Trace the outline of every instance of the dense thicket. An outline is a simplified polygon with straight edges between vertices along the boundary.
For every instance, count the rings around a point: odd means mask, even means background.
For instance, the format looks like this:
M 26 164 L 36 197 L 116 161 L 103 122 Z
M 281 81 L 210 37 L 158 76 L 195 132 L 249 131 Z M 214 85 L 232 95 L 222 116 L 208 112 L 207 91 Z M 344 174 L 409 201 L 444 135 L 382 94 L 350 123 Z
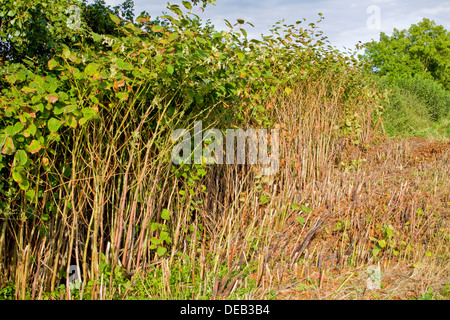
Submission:
M 229 24 L 229 31 L 218 31 L 195 15 L 191 2 L 168 6 L 170 14 L 153 21 L 144 13 L 131 23 L 131 15 L 115 15 L 99 1 L 90 6 L 78 1 L 54 1 L 51 6 L 45 1 L 36 1 L 33 7 L 26 1 L 2 1 L 0 9 L 2 28 L 1 39 L 6 45 L 0 67 L 2 75 L 0 105 L 0 225 L 0 281 L 14 283 L 16 297 L 34 296 L 43 289 L 54 291 L 61 274 L 67 274 L 74 263 L 80 268 L 83 281 L 81 293 L 96 298 L 106 282 L 111 287 L 122 271 L 130 273 L 151 264 L 157 259 L 182 255 L 196 240 L 215 249 L 224 236 L 217 221 L 235 214 L 240 197 L 237 182 L 248 183 L 238 177 L 245 173 L 252 177 L 249 185 L 262 178 L 255 170 L 238 166 L 172 165 L 170 155 L 173 144 L 169 136 L 175 128 L 191 128 L 195 120 L 202 120 L 205 125 L 220 128 L 250 127 L 271 128 L 285 126 L 296 132 L 292 140 L 284 141 L 284 164 L 296 181 L 279 183 L 299 190 L 315 179 L 323 178 L 327 169 L 334 165 L 340 148 L 347 143 L 364 148 L 370 142 L 372 130 L 379 124 L 380 95 L 370 77 L 363 74 L 358 60 L 333 48 L 314 22 L 303 28 L 304 19 L 291 26 L 277 22 L 271 35 L 264 36 L 262 41 L 248 40 L 243 19 Z M 74 28 L 69 5 L 83 7 L 80 28 Z M 301 167 L 297 155 L 290 155 L 291 150 L 302 150 Z M 257 188 L 259 198 L 269 197 L 262 188 Z M 128 12 L 130 3 L 120 8 Z M 111 21 L 103 20 L 107 13 Z

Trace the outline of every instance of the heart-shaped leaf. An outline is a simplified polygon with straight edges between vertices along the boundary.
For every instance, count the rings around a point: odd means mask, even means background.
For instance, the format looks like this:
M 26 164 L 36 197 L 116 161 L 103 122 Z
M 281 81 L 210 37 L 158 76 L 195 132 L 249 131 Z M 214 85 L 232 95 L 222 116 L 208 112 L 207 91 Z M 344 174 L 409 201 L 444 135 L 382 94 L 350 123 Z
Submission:
M 23 150 L 18 150 L 15 156 L 16 162 L 17 160 L 18 165 L 23 166 L 27 163 L 28 159 L 28 157 L 25 151 Z
M 50 59 L 48 62 L 48 66 L 50 70 L 54 69 L 55 67 L 59 66 L 59 63 L 54 59 Z
M 13 140 L 11 137 L 7 137 L 2 150 L 2 154 L 11 155 L 15 152 L 16 148 L 15 148 Z
M 50 131 L 50 132 L 55 133 L 59 129 L 62 124 L 63 123 L 59 120 L 54 118 L 50 118 L 47 124 L 47 125 Z
M 36 140 L 32 140 L 32 141 L 28 147 L 29 152 L 33 154 L 38 152 L 41 148 L 42 150 L 42 145 L 40 141 Z
M 166 68 L 167 72 L 172 75 L 174 71 L 174 67 L 171 65 L 167 65 Z
M 85 73 L 88 75 L 94 75 L 95 72 L 96 74 L 98 67 L 98 65 L 94 63 L 89 63 L 86 67 L 85 69 Z
M 169 220 L 170 218 L 170 211 L 166 209 L 163 209 L 161 213 L 161 218 L 165 220 Z
M 157 252 L 159 256 L 163 256 L 167 251 L 167 249 L 165 247 L 159 246 L 158 245 Z

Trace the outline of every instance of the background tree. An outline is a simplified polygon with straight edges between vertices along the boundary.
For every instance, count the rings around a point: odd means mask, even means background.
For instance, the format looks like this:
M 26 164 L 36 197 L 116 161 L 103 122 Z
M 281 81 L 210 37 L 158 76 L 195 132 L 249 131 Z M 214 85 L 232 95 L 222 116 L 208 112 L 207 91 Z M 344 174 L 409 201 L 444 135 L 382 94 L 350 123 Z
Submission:
M 424 18 L 420 23 L 414 24 L 407 30 L 400 30 L 394 29 L 393 35 L 389 36 L 382 32 L 380 35 L 380 41 L 373 41 L 365 44 L 365 55 L 361 57 L 368 62 L 370 67 L 379 75 L 385 75 L 391 79 L 412 78 L 417 77 L 433 79 L 440 83 L 448 90 L 450 89 L 450 34 L 442 25 L 437 25 L 434 21 Z
M 359 57 L 367 63 L 368 68 L 375 76 L 380 88 L 386 89 L 389 94 L 389 100 L 385 106 L 384 119 L 384 127 L 388 135 L 450 135 L 448 124 L 450 116 L 450 34 L 444 27 L 426 18 L 417 24 L 413 24 L 408 30 L 399 30 L 395 29 L 391 37 L 381 32 L 379 41 L 373 41 L 365 44 L 365 54 Z
M 76 41 L 78 38 L 75 31 L 70 29 L 67 22 L 69 17 L 67 10 L 70 5 L 80 5 L 80 1 L 74 1 L 56 0 L 51 3 L 44 1 L 35 1 L 31 3 L 26 0 L 0 0 L 0 56 L 6 61 L 10 61 L 19 63 L 28 57 L 30 59 L 45 60 L 49 58 L 58 46 L 69 41 Z
M 36 61 L 38 65 L 45 64 L 58 50 L 64 44 L 70 46 L 78 42 L 86 31 L 91 31 L 101 34 L 117 35 L 117 27 L 109 17 L 109 14 L 115 14 L 125 21 L 133 22 L 134 17 L 133 8 L 134 4 L 132 0 L 126 0 L 121 4 L 114 7 L 107 6 L 104 0 L 96 0 L 92 3 L 88 4 L 87 0 L 57 0 L 52 2 L 42 1 L 35 1 L 31 3 L 27 0 L 0 0 L 0 57 L 5 61 L 20 63 L 26 59 Z M 79 8 L 80 20 L 79 28 L 71 28 L 68 22 L 76 16 L 77 12 L 70 10 L 70 5 Z

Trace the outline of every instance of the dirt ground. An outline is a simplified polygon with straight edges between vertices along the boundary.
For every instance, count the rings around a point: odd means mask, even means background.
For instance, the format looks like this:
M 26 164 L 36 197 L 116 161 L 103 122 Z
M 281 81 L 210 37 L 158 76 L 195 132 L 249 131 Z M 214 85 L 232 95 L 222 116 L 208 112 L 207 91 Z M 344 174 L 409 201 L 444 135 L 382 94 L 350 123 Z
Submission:
M 388 207 L 396 230 L 401 230 L 403 216 L 415 211 L 423 203 L 434 208 L 418 228 L 417 239 L 410 239 L 414 254 L 402 257 L 388 256 L 378 259 L 371 259 L 368 254 L 351 267 L 346 263 L 348 256 L 340 256 L 334 248 L 341 238 L 330 230 L 337 219 L 331 219 L 314 238 L 305 250 L 303 257 L 305 262 L 284 267 L 273 262 L 261 281 L 266 282 L 262 287 L 269 287 L 278 299 L 450 299 L 450 251 L 448 237 L 445 243 L 433 238 L 437 231 L 436 223 L 441 223 L 439 230 L 449 232 L 450 222 L 450 209 L 449 164 L 450 142 L 421 138 L 397 139 L 382 139 L 365 151 L 358 148 L 349 148 L 340 160 L 344 163 L 354 159 L 364 159 L 363 165 L 354 176 L 361 176 L 360 184 L 355 177 L 357 189 L 353 194 L 353 199 L 360 199 L 359 208 L 354 208 L 351 215 L 370 212 L 371 208 Z M 366 268 L 370 265 L 378 266 L 382 274 L 379 289 L 367 290 L 368 272 Z M 353 206 L 350 200 L 343 199 L 337 203 L 344 208 Z M 322 252 L 316 258 L 308 260 L 307 255 Z M 289 251 L 295 248 L 299 243 L 286 245 Z M 264 289 L 261 296 L 270 291 Z M 373 230 L 373 236 L 378 235 Z M 406 233 L 402 239 L 407 239 Z M 252 275 L 255 280 L 258 275 Z M 426 228 L 430 229 L 425 233 Z

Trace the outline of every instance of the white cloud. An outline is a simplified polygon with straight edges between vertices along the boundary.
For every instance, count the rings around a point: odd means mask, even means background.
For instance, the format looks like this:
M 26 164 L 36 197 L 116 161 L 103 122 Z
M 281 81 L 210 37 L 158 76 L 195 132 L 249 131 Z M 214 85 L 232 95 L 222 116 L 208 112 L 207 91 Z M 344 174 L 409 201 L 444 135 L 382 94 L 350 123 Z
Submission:
M 425 8 L 419 11 L 424 15 L 435 15 L 439 14 L 448 13 L 450 12 L 450 3 L 448 7 L 441 6 L 433 8 Z

